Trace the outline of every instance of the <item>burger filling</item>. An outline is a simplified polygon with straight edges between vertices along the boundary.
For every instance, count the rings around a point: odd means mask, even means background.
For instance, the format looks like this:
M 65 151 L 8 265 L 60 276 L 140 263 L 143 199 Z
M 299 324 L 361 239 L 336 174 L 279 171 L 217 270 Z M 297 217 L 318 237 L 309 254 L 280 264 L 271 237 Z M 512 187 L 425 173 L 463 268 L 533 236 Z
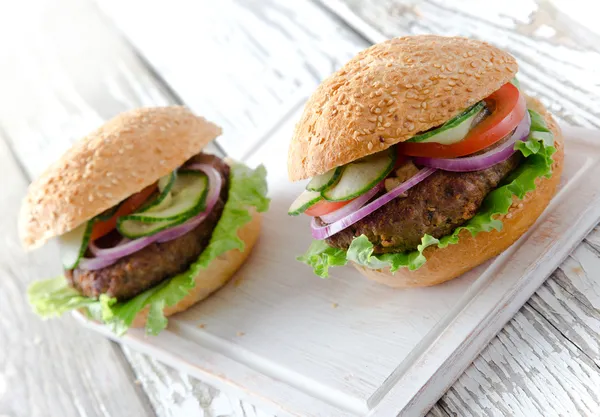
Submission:
M 244 243 L 238 236 L 238 229 L 252 220 L 252 211 L 267 211 L 268 205 L 265 168 L 261 166 L 254 170 L 237 163 L 227 164 L 218 157 L 202 153 L 193 157 L 180 167 L 117 205 L 58 238 L 65 276 L 33 283 L 28 290 L 29 301 L 36 313 L 43 317 L 55 316 L 77 308 L 121 334 L 126 331 L 140 312 L 147 311 L 146 329 L 149 334 L 156 334 L 166 326 L 167 320 L 163 313 L 165 307 L 174 305 L 187 296 L 196 284 L 195 277 L 217 257 L 232 249 L 244 250 Z
M 520 199 L 535 187 L 535 178 L 552 175 L 554 140 L 543 118 L 534 111 L 526 108 L 525 97 L 514 83 L 508 83 L 484 100 L 467 109 L 443 125 L 419 134 L 409 140 L 311 179 L 306 190 L 291 206 L 288 214 L 295 215 L 302 213 L 313 217 L 311 228 L 315 241 L 300 260 L 310 265 L 319 276 L 327 276 L 329 266 L 343 265 L 349 260 L 366 267 L 377 269 L 387 267 L 393 272 L 402 267 L 417 269 L 425 263 L 424 248 L 433 245 L 441 247 L 457 243 L 459 233 L 466 228 L 472 235 L 502 228 L 502 222 L 495 217 L 507 213 L 515 196 Z
M 213 167 L 221 177 L 222 181 L 220 192 L 212 209 L 205 219 L 196 227 L 177 238 L 163 242 L 156 241 L 138 251 L 123 257 L 113 264 L 99 269 L 86 269 L 79 267 L 65 270 L 65 275 L 70 284 L 85 296 L 96 298 L 103 294 L 122 300 L 131 298 L 165 280 L 188 269 L 191 263 L 196 260 L 209 243 L 213 230 L 220 218 L 227 198 L 228 190 L 229 166 L 216 156 L 204 154 L 200 154 L 190 159 L 189 164 L 200 163 L 207 164 Z M 100 248 L 113 248 L 124 238 L 117 229 L 113 229 L 110 233 L 97 239 L 95 245 Z M 149 201 L 158 198 L 159 192 L 154 192 Z M 85 256 L 92 257 L 93 253 L 88 249 Z

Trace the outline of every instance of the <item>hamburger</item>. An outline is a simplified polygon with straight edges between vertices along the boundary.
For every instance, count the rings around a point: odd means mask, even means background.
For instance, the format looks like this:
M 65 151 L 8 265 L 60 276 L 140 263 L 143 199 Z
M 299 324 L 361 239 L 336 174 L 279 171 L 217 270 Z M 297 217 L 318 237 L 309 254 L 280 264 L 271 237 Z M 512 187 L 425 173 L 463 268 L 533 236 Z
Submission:
M 296 127 L 289 147 L 288 172 L 291 181 L 310 179 L 305 190 L 291 206 L 288 215 L 310 215 L 313 244 L 299 260 L 311 266 L 317 275 L 326 278 L 330 267 L 350 263 L 370 279 L 395 287 L 431 286 L 455 278 L 505 250 L 533 225 L 556 192 L 563 166 L 563 140 L 557 123 L 540 102 L 524 95 L 516 78 L 518 67 L 513 56 L 487 43 L 463 38 L 426 35 L 396 38 L 374 45 L 360 53 L 322 83 L 310 98 Z
M 219 127 L 181 107 L 139 108 L 119 115 L 77 143 L 30 185 L 21 208 L 18 227 L 23 247 L 34 249 L 53 237 L 58 241 L 64 274 L 58 277 L 32 283 L 28 289 L 29 302 L 36 313 L 46 319 L 76 309 L 121 334 L 131 327 L 145 327 L 148 333 L 157 335 L 166 325 L 168 316 L 187 309 L 224 285 L 247 258 L 259 235 L 261 220 L 260 213 L 268 209 L 266 173 L 262 166 L 255 169 L 202 152 L 202 148 L 222 133 Z

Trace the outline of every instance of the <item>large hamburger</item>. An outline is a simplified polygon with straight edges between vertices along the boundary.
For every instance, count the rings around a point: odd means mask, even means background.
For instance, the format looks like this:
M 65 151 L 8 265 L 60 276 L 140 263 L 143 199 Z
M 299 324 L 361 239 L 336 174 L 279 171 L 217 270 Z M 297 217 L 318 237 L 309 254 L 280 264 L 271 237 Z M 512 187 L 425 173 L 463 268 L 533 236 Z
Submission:
M 248 256 L 259 235 L 260 213 L 268 208 L 264 167 L 253 169 L 202 152 L 202 148 L 221 133 L 220 128 L 182 107 L 141 108 L 119 115 L 77 143 L 30 185 L 20 213 L 19 230 L 24 248 L 31 249 L 56 236 L 59 244 L 64 275 L 48 280 L 34 282 L 28 289 L 29 300 L 35 312 L 46 318 L 76 309 L 122 333 L 130 327 L 145 326 L 148 333 L 156 334 L 167 325 L 166 316 L 185 310 L 223 285 L 235 272 Z
M 563 142 L 559 126 L 539 101 L 525 96 L 516 81 L 517 63 L 509 54 L 487 43 L 463 38 L 427 35 L 396 38 L 373 46 L 363 51 L 321 84 L 309 100 L 289 146 L 288 168 L 290 181 L 311 179 L 305 190 L 290 207 L 289 215 L 305 214 L 312 217 L 311 228 L 315 241 L 300 260 L 313 267 L 316 274 L 327 277 L 329 267 L 351 263 L 367 277 L 391 286 L 401 287 L 434 285 L 455 278 L 508 248 L 536 221 L 555 193 L 563 165 Z

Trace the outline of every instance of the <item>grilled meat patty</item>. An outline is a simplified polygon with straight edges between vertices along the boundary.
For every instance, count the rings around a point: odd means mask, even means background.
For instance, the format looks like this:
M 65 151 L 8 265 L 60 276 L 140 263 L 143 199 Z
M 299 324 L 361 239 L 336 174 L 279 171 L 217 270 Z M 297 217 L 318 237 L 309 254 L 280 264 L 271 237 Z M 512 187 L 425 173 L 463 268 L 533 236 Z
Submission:
M 191 158 L 189 162 L 199 162 L 211 164 L 219 171 L 223 179 L 223 184 L 219 199 L 208 217 L 197 227 L 186 234 L 168 242 L 152 244 L 139 251 L 121 259 L 115 264 L 99 270 L 84 270 L 77 268 L 73 270 L 66 270 L 65 275 L 70 285 L 87 297 L 97 298 L 100 294 L 106 294 L 119 300 L 125 300 L 133 297 L 164 280 L 184 271 L 196 260 L 208 244 L 214 228 L 221 216 L 228 194 L 229 166 L 218 157 L 201 153 Z M 107 238 L 115 240 L 114 236 Z
M 408 190 L 406 197 L 398 197 L 363 219 L 327 239 L 328 245 L 346 250 L 354 238 L 364 234 L 374 246 L 374 253 L 394 253 L 416 249 L 425 233 L 437 238 L 450 234 L 454 229 L 473 217 L 479 209 L 486 195 L 498 186 L 502 179 L 519 165 L 522 156 L 517 152 L 507 160 L 482 171 L 460 173 L 439 170 L 420 183 Z

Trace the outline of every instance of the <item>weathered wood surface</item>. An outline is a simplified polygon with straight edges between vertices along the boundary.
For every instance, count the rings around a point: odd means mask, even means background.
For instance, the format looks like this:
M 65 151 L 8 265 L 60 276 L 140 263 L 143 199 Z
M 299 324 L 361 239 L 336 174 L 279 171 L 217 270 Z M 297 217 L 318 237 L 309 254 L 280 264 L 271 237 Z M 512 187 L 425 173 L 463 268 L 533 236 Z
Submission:
M 130 107 L 178 102 L 180 97 L 197 112 L 210 116 L 227 130 L 222 146 L 237 156 L 247 153 L 259 136 L 313 89 L 320 80 L 367 43 L 310 2 L 254 1 L 200 2 L 190 11 L 188 2 L 150 3 L 101 1 L 103 7 L 176 92 L 172 94 L 87 1 L 62 0 L 53 7 L 40 1 L 29 0 L 22 11 L 28 18 L 19 20 L 12 13 L 0 13 L 0 93 L 0 123 L 7 141 L 30 176 L 36 174 L 73 141 L 110 116 Z M 429 414 L 433 416 L 460 415 L 599 415 L 597 394 L 600 390 L 597 379 L 600 288 L 589 272 L 598 271 L 597 256 L 600 249 L 600 233 L 595 231 L 501 333 Z M 135 401 L 136 388 L 128 382 L 127 368 L 113 370 L 110 364 L 125 364 L 111 344 L 77 328 L 68 318 L 60 324 L 42 323 L 23 310 L 11 323 L 1 311 L 0 328 L 10 323 L 13 339 L 0 339 L 2 347 L 20 341 L 23 333 L 14 333 L 22 327 L 27 338 L 38 324 L 48 355 L 34 365 L 55 364 L 56 368 L 28 376 L 28 385 L 50 380 L 46 391 L 30 389 L 32 409 L 23 408 L 28 399 L 10 394 L 14 379 L 0 379 L 0 415 L 87 415 L 142 415 L 148 413 L 142 398 Z M 204 415 L 261 416 L 265 414 L 140 354 L 125 351 L 158 416 Z M 565 120 L 589 126 L 600 126 L 594 98 L 599 96 L 597 83 L 589 85 L 598 66 L 588 32 L 573 26 L 562 14 L 558 39 L 570 39 L 571 30 L 584 34 L 557 51 L 569 57 L 592 57 L 590 64 L 565 66 L 577 81 L 588 82 L 586 89 L 556 90 L 544 99 L 558 103 L 552 108 Z M 53 247 L 27 256 L 20 254 L 16 242 L 8 239 L 8 260 L 26 270 L 28 279 L 38 278 L 52 263 Z M 470 23 L 461 7 L 427 2 L 428 7 L 439 6 L 445 29 L 457 33 Z M 394 9 L 370 19 L 395 27 L 403 9 L 394 2 L 349 2 L 352 8 L 379 11 L 391 4 Z M 520 28 L 495 29 L 499 38 L 522 29 L 522 38 L 547 29 L 541 23 L 529 24 L 527 8 L 516 17 Z M 74 345 L 87 353 L 102 350 L 99 361 L 76 359 L 82 377 L 71 374 L 75 366 L 63 364 Z M 552 72 L 535 73 L 535 61 L 523 82 L 530 88 L 551 83 Z M 0 297 L 22 295 L 25 279 L 9 286 L 1 280 Z M 0 224 L 1 229 L 14 227 L 14 207 L 2 206 L 7 213 Z M 26 364 L 2 356 L 0 350 L 0 376 L 8 363 Z M 94 377 L 92 365 L 103 364 L 100 386 Z M 16 193 L 23 193 L 24 177 L 15 175 Z M 29 345 L 21 349 L 37 361 L 36 353 Z M 102 381 L 111 381 L 112 395 L 103 389 Z M 241 66 L 249 77 L 237 78 Z M 417 31 L 431 31 L 433 26 L 417 27 Z M 544 12 L 537 12 L 537 20 L 544 22 Z M 13 326 L 15 320 L 25 317 L 21 326 Z M 15 280 L 23 274 L 10 269 Z M 138 10 L 144 10 L 147 18 L 141 20 Z M 68 399 L 54 406 L 54 402 L 68 395 Z M 1 170 L 10 164 L 1 159 Z M 533 51 L 533 43 L 521 41 Z M 507 13 L 495 10 L 497 17 Z
M 572 415 L 600 415 L 600 312 L 600 229 L 596 228 L 538 291 L 440 401 L 438 405 L 452 415 L 521 415 L 525 416 Z M 600 60 L 599 35 L 595 29 L 575 20 L 551 2 L 519 3 L 519 7 L 511 7 L 503 3 L 434 1 L 407 2 L 395 0 L 372 2 L 365 0 L 322 0 L 328 7 L 336 11 L 354 28 L 372 41 L 379 41 L 388 37 L 430 32 L 449 35 L 458 34 L 490 41 L 510 51 L 518 58 L 520 69 L 519 76 L 526 90 L 542 99 L 560 119 L 574 124 L 600 128 L 600 92 L 598 64 Z
M 366 45 L 358 35 L 332 19 L 330 15 L 309 1 L 257 0 L 188 1 L 150 2 L 143 0 L 98 0 L 100 6 L 192 110 L 220 123 L 224 131 L 221 141 L 225 151 L 236 159 L 248 153 L 261 139 L 268 127 L 277 125 L 279 121 L 309 95 L 320 81 Z M 141 9 L 145 18 L 139 18 Z M 162 29 L 157 31 L 157 21 Z

